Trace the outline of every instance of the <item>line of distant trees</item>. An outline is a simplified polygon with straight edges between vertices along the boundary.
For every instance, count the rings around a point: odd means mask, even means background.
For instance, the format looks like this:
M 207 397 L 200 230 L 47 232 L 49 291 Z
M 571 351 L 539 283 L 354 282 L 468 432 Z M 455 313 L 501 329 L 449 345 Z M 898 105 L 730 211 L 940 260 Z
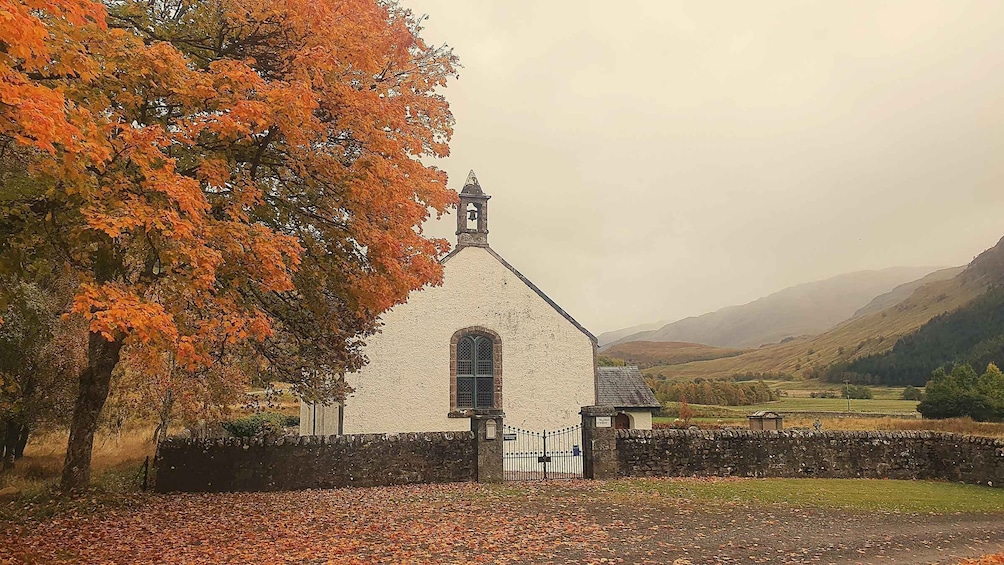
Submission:
M 762 381 L 754 382 L 733 382 L 717 380 L 706 380 L 699 382 L 663 382 L 655 383 L 653 388 L 657 398 L 660 402 L 687 402 L 695 404 L 733 406 L 750 405 L 773 401 L 780 399 L 780 393 L 772 389 Z

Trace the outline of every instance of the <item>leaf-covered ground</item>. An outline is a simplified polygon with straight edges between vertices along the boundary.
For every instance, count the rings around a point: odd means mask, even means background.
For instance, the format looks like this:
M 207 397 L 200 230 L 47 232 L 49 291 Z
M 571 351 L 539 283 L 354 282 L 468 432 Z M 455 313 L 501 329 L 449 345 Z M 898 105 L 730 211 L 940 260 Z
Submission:
M 150 495 L 127 507 L 104 507 L 93 512 L 67 512 L 40 522 L 0 522 L 0 563 L 402 563 L 578 563 L 950 563 L 1004 550 L 1004 507 L 999 490 L 943 484 L 878 481 L 791 482 L 746 480 L 667 479 L 600 482 L 589 481 L 492 485 L 460 484 L 274 493 Z M 909 499 L 930 490 L 948 489 L 954 502 L 965 501 L 980 512 L 921 512 L 927 502 Z M 833 495 L 858 490 L 872 498 L 870 504 L 840 503 Z M 796 493 L 785 500 L 777 492 Z

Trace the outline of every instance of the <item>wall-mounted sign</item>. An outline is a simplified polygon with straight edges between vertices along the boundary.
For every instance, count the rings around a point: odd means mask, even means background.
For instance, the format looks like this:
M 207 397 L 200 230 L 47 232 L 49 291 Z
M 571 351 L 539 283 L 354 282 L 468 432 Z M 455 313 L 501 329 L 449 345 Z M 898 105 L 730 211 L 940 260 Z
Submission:
M 513 433 L 505 433 L 503 436 L 504 441 L 516 441 L 517 437 L 517 434 Z
M 599 416 L 595 418 L 595 424 L 597 428 L 608 428 L 612 425 L 610 416 Z

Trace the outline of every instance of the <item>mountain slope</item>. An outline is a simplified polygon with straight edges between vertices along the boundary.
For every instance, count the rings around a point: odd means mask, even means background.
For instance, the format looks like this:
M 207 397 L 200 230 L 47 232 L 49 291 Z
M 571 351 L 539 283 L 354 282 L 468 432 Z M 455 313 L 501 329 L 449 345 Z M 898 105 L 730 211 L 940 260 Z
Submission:
M 848 380 L 879 384 L 923 386 L 930 378 L 933 371 L 941 366 L 951 371 L 950 365 L 957 363 L 969 363 L 980 372 L 990 363 L 1001 364 L 1004 359 L 1004 290 L 998 287 L 983 294 L 958 310 L 934 318 L 912 333 L 899 340 L 889 352 L 856 359 L 846 366 L 842 363 L 834 366 L 826 375 L 836 381 Z
M 821 333 L 846 320 L 876 297 L 898 286 L 926 275 L 935 269 L 928 267 L 898 267 L 874 271 L 863 271 L 841 275 L 827 279 L 790 287 L 747 304 L 727 307 L 714 312 L 673 322 L 655 330 L 633 334 L 616 341 L 615 344 L 637 341 L 669 341 L 699 343 L 721 347 L 746 348 L 776 342 L 791 336 Z
M 617 330 L 602 333 L 597 336 L 598 345 L 602 347 L 622 339 L 628 336 L 646 331 L 654 330 L 658 329 L 667 323 L 666 321 L 662 321 L 654 323 L 643 324 Z
M 616 345 L 604 351 L 605 356 L 621 360 L 630 365 L 637 365 L 642 368 L 659 365 L 670 365 L 735 356 L 744 353 L 742 349 L 721 348 L 700 344 L 676 342 L 662 342 L 634 341 Z
M 955 311 L 985 293 L 989 287 L 1004 284 L 1004 238 L 995 246 L 982 253 L 954 278 L 927 283 L 916 289 L 908 299 L 884 310 L 863 315 L 845 322 L 818 336 L 800 338 L 784 343 L 774 344 L 734 357 L 652 368 L 645 371 L 650 376 L 662 376 L 669 379 L 714 378 L 752 371 L 810 375 L 817 369 L 821 371 L 834 362 L 851 360 L 887 351 L 902 337 L 916 330 L 937 315 Z
M 920 279 L 899 285 L 892 290 L 876 297 L 865 306 L 856 311 L 852 317 L 856 318 L 868 314 L 880 311 L 893 306 L 907 299 L 920 287 L 928 283 L 952 279 L 966 269 L 962 266 L 943 269 L 933 272 Z

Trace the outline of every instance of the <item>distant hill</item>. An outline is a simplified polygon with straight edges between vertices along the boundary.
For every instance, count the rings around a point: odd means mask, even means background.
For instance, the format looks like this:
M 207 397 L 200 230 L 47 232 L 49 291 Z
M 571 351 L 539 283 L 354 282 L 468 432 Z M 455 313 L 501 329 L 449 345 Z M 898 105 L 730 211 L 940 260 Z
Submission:
M 666 321 L 654 322 L 656 323 L 643 324 L 608 332 L 601 333 L 597 336 L 598 344 L 601 347 L 608 345 L 630 335 L 636 334 L 644 331 L 655 330 L 661 327 L 667 323 Z
M 920 279 L 899 285 L 892 290 L 877 297 L 853 314 L 853 318 L 880 311 L 895 305 L 910 297 L 919 287 L 929 283 L 951 279 L 965 270 L 964 266 L 941 269 L 931 273 Z
M 958 310 L 935 317 L 916 331 L 898 340 L 891 350 L 881 354 L 859 358 L 846 365 L 842 363 L 833 366 L 827 373 L 830 380 L 841 381 L 846 378 L 856 383 L 923 386 L 930 378 L 933 371 L 941 366 L 950 371 L 954 363 L 968 363 L 982 373 L 989 362 L 1004 366 L 1004 289 L 997 287 L 983 294 Z
M 605 356 L 622 360 L 631 365 L 637 365 L 642 368 L 658 365 L 672 365 L 694 361 L 709 360 L 739 355 L 747 350 L 727 348 L 721 348 L 700 344 L 676 342 L 661 342 L 635 341 L 616 345 L 604 351 Z
M 931 267 L 897 267 L 881 270 L 854 272 L 819 281 L 793 286 L 747 304 L 727 307 L 714 312 L 673 322 L 658 329 L 631 334 L 612 343 L 617 344 L 635 341 L 654 341 L 699 343 L 721 347 L 746 348 L 777 342 L 792 336 L 819 334 L 850 318 L 853 314 L 878 296 L 891 291 L 897 286 L 921 278 L 936 269 Z
M 667 379 L 681 379 L 725 377 L 744 372 L 774 372 L 808 376 L 820 373 L 833 363 L 840 361 L 848 361 L 888 351 L 902 337 L 915 331 L 937 315 L 955 311 L 982 295 L 991 287 L 1004 285 L 1004 238 L 997 245 L 982 253 L 959 274 L 949 280 L 936 280 L 920 286 L 906 300 L 880 311 L 868 313 L 846 321 L 817 336 L 799 338 L 783 343 L 769 345 L 734 357 L 649 368 L 645 371 L 648 376 L 660 376 Z

